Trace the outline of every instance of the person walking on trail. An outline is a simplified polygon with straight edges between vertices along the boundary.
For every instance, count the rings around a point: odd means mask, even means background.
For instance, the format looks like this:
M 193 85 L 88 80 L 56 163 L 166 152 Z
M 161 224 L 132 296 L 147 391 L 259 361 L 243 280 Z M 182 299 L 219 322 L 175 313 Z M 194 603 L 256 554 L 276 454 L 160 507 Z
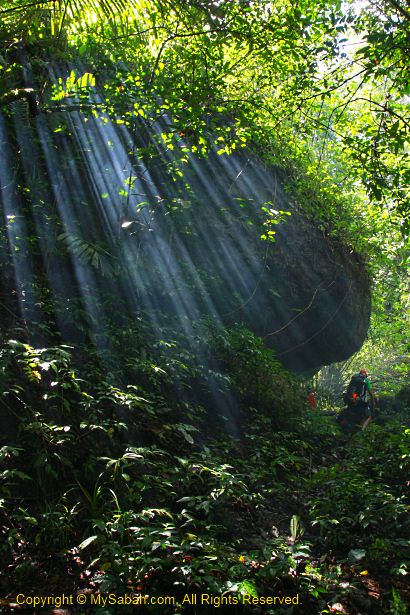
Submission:
M 309 407 L 312 411 L 315 408 L 316 404 L 316 397 L 314 391 L 310 389 L 308 392 L 307 397 L 308 398 L 306 398 L 309 405 Z
M 361 369 L 359 373 L 353 375 L 346 391 L 343 397 L 349 411 L 354 412 L 355 419 L 362 424 L 362 430 L 366 429 L 368 425 L 371 421 L 374 413 L 375 403 L 375 398 L 371 382 L 365 369 Z

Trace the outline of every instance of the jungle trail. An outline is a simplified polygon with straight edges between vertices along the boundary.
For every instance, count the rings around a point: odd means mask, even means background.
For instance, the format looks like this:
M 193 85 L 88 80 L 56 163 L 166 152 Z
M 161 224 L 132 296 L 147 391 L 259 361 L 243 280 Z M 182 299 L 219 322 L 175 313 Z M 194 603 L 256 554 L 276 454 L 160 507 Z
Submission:
M 104 0 L 3 1 L 0 13 L 0 600 L 4 613 L 165 613 L 258 613 L 363 615 L 408 613 L 409 575 L 410 402 L 408 341 L 409 117 L 408 50 L 410 14 L 405 2 L 268 1 Z

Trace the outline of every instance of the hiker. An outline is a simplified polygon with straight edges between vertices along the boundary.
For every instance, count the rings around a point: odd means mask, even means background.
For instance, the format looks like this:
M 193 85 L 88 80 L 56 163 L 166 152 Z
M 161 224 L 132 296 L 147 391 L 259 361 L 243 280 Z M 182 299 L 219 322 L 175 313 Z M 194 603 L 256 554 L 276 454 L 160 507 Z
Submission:
M 357 419 L 362 422 L 362 430 L 366 429 L 372 418 L 375 406 L 375 398 L 370 380 L 365 369 L 361 369 L 359 373 L 352 376 L 351 380 L 347 389 L 343 396 L 343 398 L 348 407 L 348 411 Z
M 310 408 L 312 410 L 315 408 L 316 404 L 316 400 L 315 393 L 311 390 L 309 390 L 306 398 Z

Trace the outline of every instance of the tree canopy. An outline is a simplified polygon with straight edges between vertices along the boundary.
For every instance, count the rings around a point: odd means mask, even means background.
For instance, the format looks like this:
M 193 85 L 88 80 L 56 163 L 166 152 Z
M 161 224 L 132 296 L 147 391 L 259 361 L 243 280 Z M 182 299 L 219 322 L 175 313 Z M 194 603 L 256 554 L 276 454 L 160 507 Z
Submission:
M 98 76 L 97 85 L 104 94 L 102 105 L 127 121 L 136 113 L 151 118 L 166 113 L 172 120 L 167 142 L 171 145 L 181 131 L 189 134 L 192 148 L 205 151 L 208 139 L 217 140 L 221 151 L 227 151 L 246 142 L 255 141 L 275 159 L 295 165 L 295 160 L 302 159 L 306 173 L 320 177 L 323 184 L 344 182 L 344 189 L 357 190 L 358 181 L 371 202 L 379 205 L 378 213 L 407 235 L 409 229 L 408 204 L 410 171 L 408 166 L 409 82 L 407 59 L 409 48 L 409 10 L 402 2 L 371 2 L 359 6 L 354 2 L 305 1 L 301 3 L 253 1 L 178 2 L 154 1 L 112 2 L 57 0 L 48 2 L 5 2 L 1 11 L 3 54 L 3 105 L 13 86 L 13 74 L 19 67 L 11 51 L 21 43 L 38 64 L 36 92 L 40 109 L 49 108 L 56 91 L 48 70 L 40 61 L 50 64 L 50 59 L 74 63 L 76 72 L 80 77 L 85 65 Z M 63 80 L 61 96 L 75 96 L 73 85 Z
M 3 176 L 2 194 L 22 211 L 5 210 L 0 237 L 0 263 L 24 263 L 22 275 L 31 275 L 29 291 L 4 268 L 9 298 L 0 293 L 0 310 L 14 337 L 0 344 L 0 513 L 0 558 L 7 573 L 0 577 L 0 588 L 10 598 L 17 587 L 67 592 L 133 593 L 175 591 L 180 602 L 186 592 L 207 591 L 219 597 L 300 594 L 305 602 L 290 612 L 352 612 L 404 612 L 410 529 L 408 515 L 409 430 L 408 425 L 408 252 L 410 229 L 409 194 L 410 9 L 408 0 L 90 0 L 3 0 L 0 9 L 0 126 L 5 143 L 18 154 Z M 321 236 L 342 246 L 340 250 L 366 271 L 361 280 L 372 279 L 372 315 L 368 341 L 349 362 L 324 368 L 314 378 L 321 414 L 307 413 L 305 399 L 310 377 L 299 379 L 284 370 L 273 350 L 244 326 L 180 330 L 170 321 L 166 335 L 152 335 L 162 301 L 149 322 L 143 310 L 125 310 L 115 284 L 119 260 L 97 236 L 107 219 L 112 247 L 121 244 L 123 231 L 139 222 L 121 217 L 120 206 L 129 203 L 137 154 L 132 139 L 142 122 L 154 132 L 144 154 L 155 166 L 162 155 L 177 179 L 192 152 L 196 158 L 222 160 L 239 150 L 255 152 L 268 168 L 281 169 L 289 199 Z M 96 130 L 66 149 L 58 133 L 70 134 L 70 118 L 78 111 L 77 121 L 118 127 L 117 140 L 131 170 L 109 217 L 103 206 L 94 230 L 93 191 L 78 185 L 82 173 L 72 174 L 70 164 L 87 167 L 87 146 L 98 148 L 103 140 Z M 323 391 L 343 386 L 351 372 L 365 366 L 377 376 L 376 388 L 389 397 L 390 413 L 366 432 L 345 438 L 329 415 L 341 404 L 339 398 L 327 399 Z M 34 314 L 42 309 L 41 334 L 54 341 L 45 349 L 27 343 L 24 314 L 29 302 Z M 275 226 L 290 212 L 264 207 L 263 236 L 257 235 L 258 247 L 275 241 Z M 126 288 L 136 304 L 147 288 L 166 249 L 148 272 L 137 271 L 140 288 Z M 74 347 L 61 346 L 57 322 L 73 328 L 81 341 Z M 143 271 L 159 243 L 141 257 L 137 240 L 127 262 Z M 96 159 L 87 177 L 99 173 L 108 186 L 110 155 Z M 90 242 L 77 235 L 69 213 L 79 212 L 80 225 L 93 227 Z M 65 258 L 78 275 L 59 278 L 59 264 Z M 189 205 L 170 191 L 175 218 Z M 28 128 L 41 125 L 45 117 L 56 141 Z M 60 199 L 72 201 L 62 217 L 56 192 L 71 183 Z M 203 266 L 203 279 L 189 271 L 192 286 L 213 273 Z M 108 203 L 109 193 L 98 190 L 98 205 Z M 243 201 L 242 225 L 253 224 Z M 186 604 L 165 607 L 164 613 L 182 612 Z M 64 292 L 72 279 L 81 280 L 70 295 Z M 174 279 L 163 291 L 179 295 Z M 303 309 L 294 307 L 288 322 L 296 321 Z M 91 277 L 81 276 L 83 263 L 90 264 Z M 57 166 L 66 183 L 52 180 Z M 166 230 L 174 241 L 173 218 Z M 229 425 L 233 406 L 238 421 Z M 10 163 L 6 146 L 1 163 Z M 195 216 L 208 216 L 205 205 Z M 217 399 L 225 414 L 216 414 Z M 49 561 L 56 567 L 55 583 Z

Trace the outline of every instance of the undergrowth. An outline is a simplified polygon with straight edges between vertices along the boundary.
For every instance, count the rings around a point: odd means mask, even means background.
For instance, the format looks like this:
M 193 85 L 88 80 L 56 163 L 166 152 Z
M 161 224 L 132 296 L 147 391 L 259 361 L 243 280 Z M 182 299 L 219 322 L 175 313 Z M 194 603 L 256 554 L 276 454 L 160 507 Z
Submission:
M 174 596 L 174 605 L 140 607 L 143 612 L 184 613 L 193 607 L 185 596 L 209 594 L 214 602 L 202 604 L 202 612 L 212 612 L 223 598 L 233 612 L 249 612 L 262 607 L 266 613 L 405 613 L 408 590 L 409 503 L 410 429 L 397 420 L 374 426 L 347 439 L 339 432 L 332 417 L 309 413 L 305 406 L 302 384 L 284 370 L 262 341 L 242 327 L 209 336 L 215 363 L 191 361 L 187 349 L 167 341 L 127 354 L 128 383 L 116 379 L 113 372 L 107 381 L 95 355 L 65 346 L 37 349 L 17 340 L 4 343 L 0 351 L 1 417 L 0 480 L 1 590 L 3 604 L 15 602 L 17 594 L 33 595 L 72 594 L 134 596 Z M 213 408 L 215 398 L 237 406 L 237 416 Z M 116 613 L 119 607 L 95 605 L 96 613 Z M 256 600 L 276 597 L 282 600 L 271 607 Z M 133 611 L 133 605 L 122 605 L 123 612 Z

